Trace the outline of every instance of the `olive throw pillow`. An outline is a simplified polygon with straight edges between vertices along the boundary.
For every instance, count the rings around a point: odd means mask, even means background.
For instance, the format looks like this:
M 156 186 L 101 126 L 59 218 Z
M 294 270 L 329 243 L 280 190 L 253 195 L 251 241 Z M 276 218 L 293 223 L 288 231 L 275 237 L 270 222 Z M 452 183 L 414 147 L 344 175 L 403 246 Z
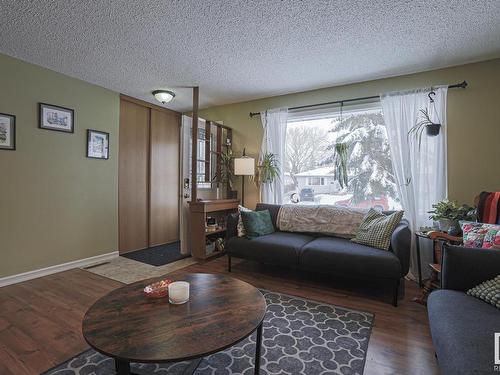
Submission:
M 243 223 L 247 237 L 257 237 L 269 234 L 275 231 L 274 227 L 272 223 L 271 216 L 268 210 L 262 211 L 242 211 L 240 212 Z
M 400 222 L 403 216 L 404 211 L 397 211 L 391 214 L 387 215 L 373 209 L 370 209 L 363 219 L 363 220 L 355 236 L 351 241 L 361 244 L 385 250 L 389 249 L 392 234 Z
M 500 309 L 500 274 L 493 279 L 486 281 L 468 290 L 467 293 L 468 295 L 473 296 L 482 300 Z

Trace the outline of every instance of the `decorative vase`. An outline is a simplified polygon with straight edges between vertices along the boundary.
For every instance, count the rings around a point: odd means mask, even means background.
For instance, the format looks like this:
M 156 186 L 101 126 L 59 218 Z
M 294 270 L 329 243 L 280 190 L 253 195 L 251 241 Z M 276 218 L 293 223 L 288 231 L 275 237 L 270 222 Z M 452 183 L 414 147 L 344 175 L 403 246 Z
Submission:
M 426 125 L 426 132 L 428 136 L 436 136 L 439 134 L 441 126 L 441 124 L 428 124 L 430 125 Z
M 449 235 L 453 236 L 457 236 L 460 232 L 459 227 L 458 227 L 455 222 L 454 224 L 450 226 L 447 232 Z
M 439 230 L 444 232 L 448 232 L 448 231 L 453 224 L 453 222 L 449 219 L 439 219 L 438 222 L 439 226 Z

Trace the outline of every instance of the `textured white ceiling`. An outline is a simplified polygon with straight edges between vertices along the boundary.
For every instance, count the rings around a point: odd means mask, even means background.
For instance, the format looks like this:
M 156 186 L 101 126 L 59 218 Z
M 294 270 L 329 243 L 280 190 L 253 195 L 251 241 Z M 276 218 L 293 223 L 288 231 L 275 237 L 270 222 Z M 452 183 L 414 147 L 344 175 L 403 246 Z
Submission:
M 182 87 L 200 85 L 202 107 L 397 75 L 486 59 L 500 56 L 500 0 L 481 0 L 388 1 L 376 0 L 350 1 L 309 0 L 305 1 L 249 0 L 144 0 L 140 1 L 120 0 L 83 1 L 79 0 L 0 0 L 0 52 L 154 103 L 150 91 L 161 88 L 173 88 L 179 95 L 167 106 L 178 111 L 191 108 L 191 90 Z

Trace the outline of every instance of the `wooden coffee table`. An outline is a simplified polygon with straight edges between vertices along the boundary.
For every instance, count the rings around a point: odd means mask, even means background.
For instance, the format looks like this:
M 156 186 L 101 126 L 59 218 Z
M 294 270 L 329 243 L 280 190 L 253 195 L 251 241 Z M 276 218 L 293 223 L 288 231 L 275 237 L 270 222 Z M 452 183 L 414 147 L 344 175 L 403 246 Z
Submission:
M 168 302 L 168 298 L 155 299 L 147 297 L 143 294 L 143 288 L 160 278 L 141 281 L 116 289 L 100 299 L 88 310 L 84 317 L 82 327 L 83 335 L 88 344 L 97 351 L 114 359 L 117 374 L 130 374 L 130 362 L 149 363 L 173 362 L 198 359 L 188 366 L 187 373 L 193 373 L 203 357 L 218 352 L 234 345 L 257 331 L 255 361 L 255 374 L 259 373 L 263 322 L 267 306 L 264 298 L 259 290 L 247 283 L 227 276 L 211 274 L 182 274 L 170 279 L 188 281 L 190 285 L 190 301 L 182 305 L 173 305 Z

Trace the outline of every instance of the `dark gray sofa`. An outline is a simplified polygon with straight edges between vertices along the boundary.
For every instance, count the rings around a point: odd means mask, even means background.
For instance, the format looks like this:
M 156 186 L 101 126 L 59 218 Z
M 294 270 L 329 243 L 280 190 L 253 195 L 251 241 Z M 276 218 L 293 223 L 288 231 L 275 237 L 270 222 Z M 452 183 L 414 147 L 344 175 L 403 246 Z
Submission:
M 494 374 L 494 332 L 500 332 L 500 310 L 493 306 L 479 299 L 467 295 L 465 291 L 500 274 L 500 250 L 473 249 L 457 246 L 445 245 L 443 251 L 441 289 L 431 293 L 428 299 L 428 313 L 431 333 L 439 365 L 442 375 L 481 374 Z
M 251 239 L 237 237 L 236 227 L 238 218 L 237 214 L 231 215 L 228 219 L 227 242 L 225 247 L 228 255 L 228 268 L 231 272 L 231 256 L 270 264 L 281 265 L 311 271 L 364 279 L 383 279 L 390 283 L 393 290 L 393 304 L 397 306 L 398 289 L 400 285 L 400 281 L 409 271 L 411 233 L 405 220 L 398 226 L 393 234 L 389 251 L 382 250 L 355 243 L 347 239 L 329 236 L 300 233 L 282 232 L 277 229 L 276 221 L 280 205 L 257 204 L 256 210 L 269 210 L 276 232 L 271 234 Z

